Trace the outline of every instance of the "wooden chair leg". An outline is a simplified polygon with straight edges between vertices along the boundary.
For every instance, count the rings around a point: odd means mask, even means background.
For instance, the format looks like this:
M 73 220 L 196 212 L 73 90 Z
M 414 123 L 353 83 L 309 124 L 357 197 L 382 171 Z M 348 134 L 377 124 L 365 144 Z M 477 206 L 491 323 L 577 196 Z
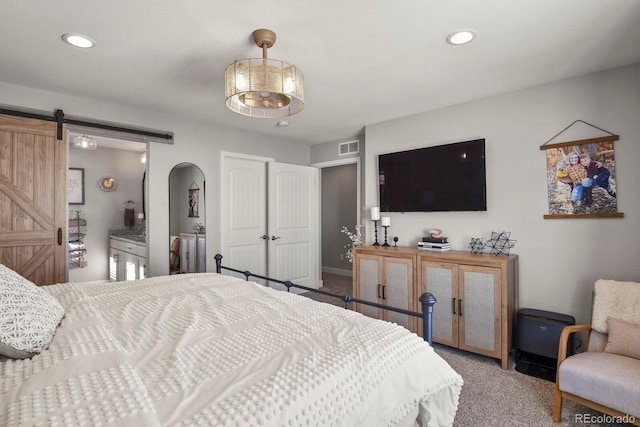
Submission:
M 554 398 L 554 405 L 553 409 L 552 418 L 553 422 L 556 423 L 560 422 L 562 413 L 562 406 L 563 402 L 562 393 L 559 389 L 559 388 L 556 384 L 556 388 Z

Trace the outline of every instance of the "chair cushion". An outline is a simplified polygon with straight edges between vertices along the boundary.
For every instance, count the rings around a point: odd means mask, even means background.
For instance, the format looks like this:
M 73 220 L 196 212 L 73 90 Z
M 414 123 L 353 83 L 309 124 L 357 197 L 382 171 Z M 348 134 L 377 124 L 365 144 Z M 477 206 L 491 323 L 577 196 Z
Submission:
M 609 317 L 607 321 L 609 331 L 607 344 L 604 351 L 607 352 L 640 359 L 640 325 Z
M 560 365 L 558 374 L 560 390 L 564 391 L 633 416 L 640 417 L 640 408 L 637 404 L 640 400 L 640 360 L 620 355 L 603 352 L 585 352 L 569 357 Z

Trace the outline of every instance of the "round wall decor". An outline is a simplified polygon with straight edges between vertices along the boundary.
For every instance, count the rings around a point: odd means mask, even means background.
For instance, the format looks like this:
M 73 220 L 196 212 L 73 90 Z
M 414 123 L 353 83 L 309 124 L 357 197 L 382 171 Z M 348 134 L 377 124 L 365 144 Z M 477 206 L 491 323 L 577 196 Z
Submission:
M 117 185 L 116 180 L 112 177 L 104 177 L 99 180 L 99 185 L 102 190 L 108 192 L 110 192 L 116 189 Z

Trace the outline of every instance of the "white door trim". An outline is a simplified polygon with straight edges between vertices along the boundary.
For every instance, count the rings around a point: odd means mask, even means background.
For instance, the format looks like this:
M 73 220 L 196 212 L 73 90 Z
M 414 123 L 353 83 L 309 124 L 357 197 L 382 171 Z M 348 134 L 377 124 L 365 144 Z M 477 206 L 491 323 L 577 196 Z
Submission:
M 226 158 L 235 158 L 244 159 L 267 162 L 276 160 L 274 158 L 259 156 L 233 152 L 221 151 L 221 155 L 220 158 L 222 162 Z

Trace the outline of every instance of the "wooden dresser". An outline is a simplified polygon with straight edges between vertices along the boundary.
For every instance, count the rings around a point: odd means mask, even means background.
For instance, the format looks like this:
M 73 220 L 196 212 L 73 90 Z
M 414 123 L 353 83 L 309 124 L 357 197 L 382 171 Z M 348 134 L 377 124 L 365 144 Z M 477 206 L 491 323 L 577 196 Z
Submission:
M 361 246 L 354 248 L 353 277 L 353 291 L 354 297 L 412 311 L 421 312 L 418 296 L 426 292 L 432 293 L 438 301 L 434 307 L 433 316 L 433 341 L 439 343 L 499 359 L 506 370 L 514 323 L 518 308 L 518 255 L 478 255 L 463 251 L 450 251 L 438 252 L 406 247 Z M 422 324 L 419 318 L 363 305 L 356 305 L 355 309 L 366 315 L 398 323 L 422 336 Z

